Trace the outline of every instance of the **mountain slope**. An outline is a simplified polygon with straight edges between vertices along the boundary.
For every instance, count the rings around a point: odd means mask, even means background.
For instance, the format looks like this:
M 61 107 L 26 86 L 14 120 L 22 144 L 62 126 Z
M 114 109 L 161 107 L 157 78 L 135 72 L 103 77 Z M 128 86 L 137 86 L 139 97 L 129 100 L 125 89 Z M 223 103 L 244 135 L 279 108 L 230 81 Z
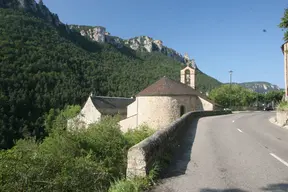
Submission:
M 31 136 L 39 138 L 45 137 L 44 124 L 44 115 L 52 108 L 62 108 L 68 104 L 78 104 L 82 105 L 91 91 L 98 95 L 121 96 L 129 97 L 135 94 L 164 75 L 179 80 L 180 63 L 160 53 L 136 52 L 124 47 L 120 49 L 108 44 L 100 44 L 90 41 L 83 37 L 79 33 L 68 30 L 66 26 L 62 24 L 57 25 L 42 17 L 36 17 L 35 12 L 0 8 L 0 97 L 0 148 L 8 148 L 12 146 L 15 139 Z M 205 91 L 219 85 L 219 82 L 199 71 L 197 86 L 200 90 Z
M 99 26 L 93 26 L 73 25 L 69 25 L 69 28 L 78 32 L 83 36 L 88 38 L 89 40 L 101 43 L 108 43 L 114 45 L 119 48 L 121 48 L 125 46 L 130 48 L 136 51 L 145 52 L 159 52 L 174 59 L 174 60 L 178 61 L 182 63 L 186 63 L 187 58 L 187 56 L 182 56 L 181 54 L 174 50 L 163 45 L 163 42 L 160 40 L 154 40 L 153 38 L 146 36 L 141 36 L 128 39 L 123 39 L 119 37 L 115 36 L 110 36 L 112 35 L 108 32 L 107 32 L 105 27 Z M 197 67 L 194 61 L 194 65 L 193 67 L 197 68 Z
M 260 82 L 249 82 L 239 83 L 239 85 L 246 88 L 251 90 L 255 92 L 262 93 L 266 93 L 270 91 L 277 91 L 282 90 L 276 85 L 272 85 L 272 84 L 267 82 L 263 82 L 259 81 Z

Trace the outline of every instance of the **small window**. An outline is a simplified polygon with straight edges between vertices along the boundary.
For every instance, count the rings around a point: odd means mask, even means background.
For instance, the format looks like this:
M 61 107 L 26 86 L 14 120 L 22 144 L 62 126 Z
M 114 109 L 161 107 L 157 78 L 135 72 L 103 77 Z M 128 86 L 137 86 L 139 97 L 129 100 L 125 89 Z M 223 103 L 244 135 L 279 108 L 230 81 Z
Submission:
M 180 117 L 185 114 L 185 108 L 182 104 L 180 107 Z

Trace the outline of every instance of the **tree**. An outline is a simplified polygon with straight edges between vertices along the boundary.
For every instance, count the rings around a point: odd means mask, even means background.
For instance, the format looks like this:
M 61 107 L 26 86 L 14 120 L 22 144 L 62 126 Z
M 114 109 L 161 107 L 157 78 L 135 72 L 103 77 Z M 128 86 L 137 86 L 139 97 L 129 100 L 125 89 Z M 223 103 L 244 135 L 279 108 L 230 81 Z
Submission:
M 67 127 L 67 121 L 72 118 L 73 118 L 77 115 L 78 115 L 81 109 L 81 107 L 77 105 L 75 106 L 66 106 L 65 109 L 61 110 L 50 109 L 49 113 L 47 115 L 46 113 L 45 122 L 45 131 L 48 133 L 50 133 L 54 131 L 52 130 L 59 129 L 65 130 Z
M 223 85 L 219 87 L 214 89 L 210 92 L 209 97 L 214 101 L 224 107 L 230 107 L 230 101 L 232 106 L 249 106 L 253 104 L 256 100 L 256 93 L 249 90 L 239 85 L 229 85 Z
M 43 0 L 39 0 L 39 4 L 38 2 L 39 6 L 43 7 L 44 5 Z
M 265 93 L 264 99 L 266 103 L 274 102 L 279 103 L 281 101 L 284 94 L 284 92 L 282 91 L 272 91 L 268 92 L 266 95 Z
M 287 41 L 288 41 L 288 29 L 287 31 L 288 27 L 288 9 L 286 9 L 284 13 L 284 15 L 281 19 L 281 24 L 280 22 L 279 27 L 283 29 L 285 31 L 284 36 L 284 40 Z

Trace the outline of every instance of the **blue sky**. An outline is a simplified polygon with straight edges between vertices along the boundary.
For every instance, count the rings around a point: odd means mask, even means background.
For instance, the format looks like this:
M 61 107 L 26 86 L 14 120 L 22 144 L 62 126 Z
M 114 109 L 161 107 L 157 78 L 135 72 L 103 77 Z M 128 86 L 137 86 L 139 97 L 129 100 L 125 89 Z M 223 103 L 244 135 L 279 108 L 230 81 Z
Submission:
M 284 14 L 284 9 L 288 8 L 288 4 L 287 0 L 243 0 L 239 1 L 229 0 L 170 0 L 166 1 L 154 0 L 138 1 L 140 0 L 87 0 L 83 1 L 53 0 L 43 0 L 52 12 L 57 13 L 63 23 L 96 26 L 104 26 L 111 35 L 118 36 L 122 38 L 129 38 L 142 35 L 146 35 L 163 41 L 164 45 L 170 47 L 183 54 L 187 52 L 189 56 L 194 58 L 199 68 L 204 72 L 222 82 L 229 82 L 229 70 L 233 70 L 233 81 L 237 82 L 258 81 L 267 81 L 284 88 L 284 60 L 280 47 L 283 43 L 283 31 L 277 27 L 281 18 Z M 264 28 L 268 32 L 263 32 Z

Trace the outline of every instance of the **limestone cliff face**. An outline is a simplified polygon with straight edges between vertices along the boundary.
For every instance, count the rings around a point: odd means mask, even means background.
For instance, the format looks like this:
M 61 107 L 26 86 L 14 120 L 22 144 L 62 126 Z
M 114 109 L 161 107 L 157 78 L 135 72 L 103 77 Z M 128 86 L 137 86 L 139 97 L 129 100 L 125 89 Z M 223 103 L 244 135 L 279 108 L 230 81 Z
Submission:
M 38 3 L 34 0 L 0 0 L 0 8 L 5 8 L 22 9 L 33 13 L 39 17 L 45 20 L 54 25 L 58 26 L 61 24 L 62 24 L 57 15 L 58 14 L 51 13 L 49 9 L 45 6 L 42 0 L 39 0 L 39 3 Z
M 160 52 L 180 62 L 187 64 L 191 63 L 192 60 L 186 58 L 176 51 L 163 45 L 163 42 L 160 40 L 154 40 L 153 38 L 146 36 L 141 36 L 128 39 L 122 39 L 118 37 L 114 36 L 113 36 L 108 32 L 107 32 L 105 27 L 97 26 L 94 27 L 90 26 L 70 25 L 70 29 L 78 31 L 83 36 L 87 36 L 90 40 L 95 41 L 101 43 L 109 43 L 114 45 L 119 48 L 121 48 L 125 46 L 137 51 L 148 52 Z M 193 67 L 197 68 L 196 64 L 194 63 Z
M 240 83 L 239 85 L 246 88 L 251 90 L 252 91 L 260 93 L 266 93 L 272 91 L 277 91 L 282 90 L 276 85 L 274 85 L 268 82 L 243 82 L 245 83 Z
M 106 30 L 104 27 L 96 27 L 92 28 L 87 30 L 88 31 L 82 30 L 80 32 L 82 36 L 87 36 L 91 39 L 93 39 L 93 40 L 101 43 L 105 42 Z

